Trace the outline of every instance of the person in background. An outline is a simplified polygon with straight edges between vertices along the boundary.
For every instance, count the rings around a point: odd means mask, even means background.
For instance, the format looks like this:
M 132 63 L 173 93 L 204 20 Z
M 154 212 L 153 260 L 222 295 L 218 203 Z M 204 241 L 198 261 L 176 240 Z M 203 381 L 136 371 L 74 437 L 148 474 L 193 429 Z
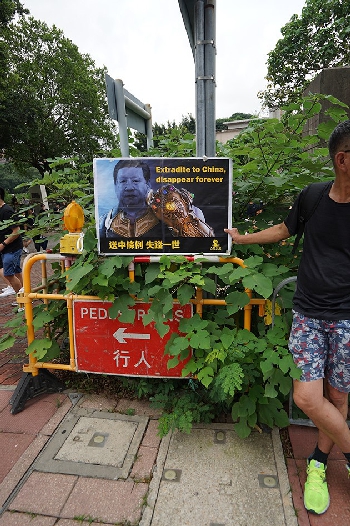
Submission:
M 47 251 L 48 239 L 42 234 L 37 234 L 30 238 L 25 238 L 23 241 L 24 247 L 23 249 L 25 253 L 29 253 L 28 247 L 32 241 L 37 252 Z M 29 231 L 35 228 L 35 209 L 30 209 L 26 212 L 26 216 L 25 231 Z M 41 211 L 46 211 L 45 207 L 42 205 Z
M 16 196 L 14 195 L 13 195 L 11 200 L 11 204 L 14 211 L 17 211 L 18 205 L 18 201 Z
M 24 229 L 27 233 L 28 232 L 33 228 L 35 216 L 34 209 L 28 209 L 30 210 L 26 210 L 25 215 L 26 220 L 25 221 L 24 225 Z M 29 253 L 29 249 L 28 248 L 29 246 L 32 242 L 32 238 L 26 236 L 26 237 L 23 238 L 23 252 L 27 254 Z
M 350 431 L 346 421 L 348 410 L 348 395 L 350 391 L 350 238 L 349 234 L 350 216 L 350 119 L 336 126 L 330 137 L 328 147 L 336 178 L 328 191 L 324 193 L 317 207 L 305 225 L 303 250 L 298 271 L 297 285 L 293 300 L 293 320 L 289 341 L 289 347 L 295 363 L 301 370 L 300 380 L 294 380 L 293 393 L 295 403 L 313 422 L 318 430 L 318 439 L 315 449 L 307 461 L 307 478 L 304 491 L 304 506 L 310 512 L 321 515 L 328 509 L 330 500 L 326 477 L 328 455 L 335 443 L 347 459 L 346 467 L 350 476 Z M 299 208 L 302 192 L 296 200 L 284 222 L 258 232 L 241 235 L 236 228 L 225 230 L 236 244 L 261 244 L 278 242 L 296 234 L 299 226 Z
M 15 216 L 13 208 L 4 202 L 5 194 L 4 188 L 0 187 L 0 254 L 2 259 L 3 271 L 3 276 L 16 293 L 23 291 L 23 282 L 21 264 L 20 266 L 23 247 L 23 241 L 20 232 L 20 226 Z M 8 294 L 0 293 L 0 297 Z M 12 222 L 7 223 L 8 219 Z M 18 306 L 15 302 L 14 306 Z
M 2 258 L 0 255 L 0 276 L 7 285 L 1 289 L 0 294 L 1 297 L 9 296 L 11 295 L 15 295 L 16 293 L 15 291 L 3 274 L 3 269 Z

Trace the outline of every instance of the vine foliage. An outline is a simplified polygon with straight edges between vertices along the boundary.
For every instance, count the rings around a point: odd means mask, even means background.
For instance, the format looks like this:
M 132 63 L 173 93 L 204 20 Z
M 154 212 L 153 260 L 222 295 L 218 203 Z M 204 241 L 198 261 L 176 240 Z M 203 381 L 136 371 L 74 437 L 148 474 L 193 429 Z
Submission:
M 189 358 L 182 371 L 183 379 L 115 379 L 134 389 L 137 396 L 149 398 L 155 406 L 164 410 L 159 422 L 159 431 L 162 436 L 174 428 L 188 433 L 195 422 L 210 422 L 217 416 L 232 417 L 238 436 L 247 437 L 255 427 L 288 426 L 288 416 L 285 409 L 292 382 L 299 374 L 288 351 L 288 337 L 293 289 L 291 284 L 281 290 L 273 324 L 271 315 L 273 290 L 284 279 L 296 274 L 299 254 L 291 256 L 292 241 L 266 246 L 233 246 L 232 256 L 244 259 L 244 268 L 229 261 L 215 265 L 204 260 L 189 261 L 183 256 L 161 256 L 159 264 L 136 264 L 134 282 L 129 279 L 128 266 L 133 257 L 112 256 L 105 258 L 98 255 L 94 220 L 91 172 L 78 173 L 71 167 L 67 169 L 68 160 L 51 160 L 52 173 L 39 182 L 47 186 L 50 195 L 59 195 L 62 201 L 74 199 L 82 205 L 86 219 L 84 251 L 64 274 L 57 263 L 53 263 L 53 279 L 49 286 L 51 291 L 71 292 L 82 295 L 94 295 L 113 303 L 108 315 L 125 323 L 133 323 L 134 311 L 128 308 L 138 300 L 152 303 L 149 311 L 143 318 L 144 325 L 154 324 L 161 337 L 167 334 L 174 299 L 183 305 L 189 302 L 200 288 L 206 298 L 226 300 L 205 307 L 201 316 L 196 312 L 190 319 L 181 319 L 178 334 L 171 334 L 164 352 L 170 356 L 168 363 L 169 370 L 184 359 Z M 217 155 L 233 158 L 233 223 L 242 230 L 253 231 L 282 221 L 299 190 L 314 180 L 327 180 L 333 176 L 324 143 L 334 126 L 346 117 L 344 104 L 329 96 L 314 95 L 285 108 L 282 120 L 252 121 L 251 126 L 236 139 L 217 145 Z M 28 348 L 40 360 L 61 359 L 68 328 L 65 302 L 51 301 L 47 306 L 39 304 L 34 306 L 34 326 L 36 331 L 46 328 Z M 182 143 L 177 133 L 157 138 L 162 154 L 194 156 L 194 140 L 188 133 Z M 18 315 L 9 325 L 9 333 L 0 340 L 0 351 L 13 345 L 15 338 L 24 336 L 25 329 L 22 316 Z M 250 301 L 247 288 L 253 298 L 266 300 L 265 316 L 253 306 L 251 331 L 244 329 L 243 311 Z M 321 111 L 327 102 L 326 120 L 312 136 L 302 134 L 306 122 Z M 246 212 L 248 201 L 258 198 L 264 202 L 264 212 L 253 218 L 248 218 Z M 144 155 L 133 150 L 134 157 Z M 121 156 L 116 150 L 109 155 Z M 160 155 L 155 149 L 151 155 Z M 57 224 L 50 227 L 57 231 Z

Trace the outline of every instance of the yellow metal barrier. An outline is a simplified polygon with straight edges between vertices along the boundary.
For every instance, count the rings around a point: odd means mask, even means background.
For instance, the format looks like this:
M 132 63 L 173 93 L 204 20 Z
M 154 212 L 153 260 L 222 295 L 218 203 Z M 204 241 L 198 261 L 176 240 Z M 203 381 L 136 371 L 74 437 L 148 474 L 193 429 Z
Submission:
M 38 384 L 34 386 L 34 393 L 32 397 L 47 391 L 47 382 L 43 381 L 41 386 L 39 379 L 39 370 L 59 370 L 76 371 L 73 322 L 73 300 L 101 300 L 98 296 L 92 296 L 78 295 L 71 293 L 66 294 L 48 293 L 48 283 L 46 262 L 51 260 L 60 261 L 62 268 L 68 269 L 74 261 L 75 257 L 69 257 L 58 254 L 39 253 L 41 254 L 30 255 L 25 258 L 23 266 L 23 284 L 24 292 L 18 298 L 18 304 L 24 304 L 27 329 L 27 338 L 29 346 L 35 339 L 33 320 L 33 300 L 41 300 L 46 303 L 52 300 L 65 301 L 67 305 L 69 340 L 69 364 L 63 364 L 38 361 L 33 353 L 29 354 L 29 363 L 23 366 L 23 372 L 28 373 L 16 390 L 11 400 L 13 414 L 22 409 L 28 396 L 25 392 L 28 386 L 28 375 Z M 250 298 L 250 302 L 244 307 L 244 328 L 251 331 L 251 324 L 252 306 L 256 304 L 259 308 L 259 315 L 263 317 L 266 300 L 252 297 L 252 292 L 249 288 L 246 292 Z M 189 301 L 195 305 L 196 311 L 202 318 L 204 305 L 226 305 L 226 299 L 219 299 L 203 298 L 203 290 L 197 287 L 195 297 Z M 232 263 L 245 268 L 244 261 L 238 258 L 227 258 L 216 256 L 187 256 L 188 261 L 198 261 L 198 263 Z M 135 281 L 135 264 L 159 262 L 161 256 L 136 256 L 128 269 L 130 281 Z M 39 261 L 41 262 L 42 274 L 42 285 L 33 289 L 31 283 L 31 271 L 34 264 Z M 54 392 L 60 389 L 55 386 Z

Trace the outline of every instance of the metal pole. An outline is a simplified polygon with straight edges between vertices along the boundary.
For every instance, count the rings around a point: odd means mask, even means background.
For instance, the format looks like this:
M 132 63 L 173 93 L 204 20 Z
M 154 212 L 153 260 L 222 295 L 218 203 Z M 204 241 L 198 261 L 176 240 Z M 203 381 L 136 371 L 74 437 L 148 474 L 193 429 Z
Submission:
M 215 0 L 207 0 L 205 7 L 205 43 L 204 47 L 205 51 L 205 125 L 206 132 L 205 141 L 205 154 L 209 157 L 214 157 L 216 152 L 215 108 L 215 90 L 216 86 L 215 81 L 215 61 L 216 57 L 215 36 L 216 15 L 215 8 Z
M 116 78 L 115 83 L 115 94 L 117 109 L 118 124 L 119 128 L 120 143 L 121 153 L 123 157 L 129 157 L 129 150 L 128 135 L 126 114 L 125 103 L 124 91 L 123 84 L 122 80 Z
M 204 0 L 197 0 L 195 6 L 195 25 L 194 29 L 195 37 L 195 58 L 196 104 L 196 153 L 197 157 L 203 157 L 205 154 L 205 134 L 206 130 L 205 121 L 205 92 L 204 79 L 205 75 L 204 60 L 204 47 L 203 43 L 204 39 Z
M 150 117 L 145 121 L 146 132 L 147 142 L 147 149 L 148 151 L 150 147 L 153 147 L 153 139 L 152 120 L 151 108 L 150 104 L 145 104 L 145 109 L 148 113 Z

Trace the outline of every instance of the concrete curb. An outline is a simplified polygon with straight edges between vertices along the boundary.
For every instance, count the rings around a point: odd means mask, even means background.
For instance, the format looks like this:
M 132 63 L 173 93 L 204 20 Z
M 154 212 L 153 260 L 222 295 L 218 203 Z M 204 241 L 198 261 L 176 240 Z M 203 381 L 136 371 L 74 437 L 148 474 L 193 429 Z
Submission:
M 291 488 L 289 482 L 288 474 L 283 452 L 282 444 L 280 439 L 279 430 L 275 427 L 272 431 L 272 440 L 278 476 L 279 480 L 282 503 L 286 522 L 286 526 L 298 526 L 298 522 L 293 504 Z

